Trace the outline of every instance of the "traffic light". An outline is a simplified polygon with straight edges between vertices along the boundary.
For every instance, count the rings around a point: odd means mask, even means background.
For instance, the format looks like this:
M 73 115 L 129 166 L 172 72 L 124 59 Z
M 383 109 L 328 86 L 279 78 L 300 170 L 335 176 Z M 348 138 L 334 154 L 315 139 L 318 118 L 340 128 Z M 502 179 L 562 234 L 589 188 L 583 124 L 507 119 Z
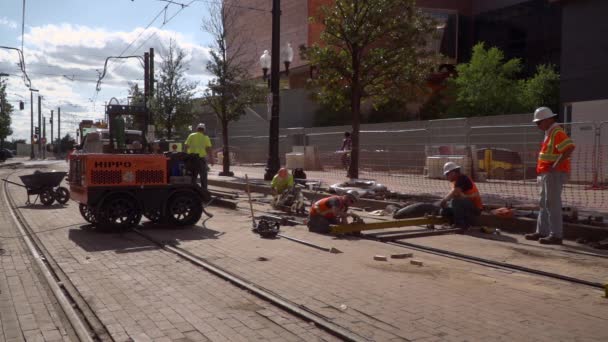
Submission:
M 39 127 L 35 127 L 35 135 L 39 135 L 40 134 L 40 130 Z
M 24 103 L 23 101 L 19 101 L 19 108 L 20 110 L 24 110 Z

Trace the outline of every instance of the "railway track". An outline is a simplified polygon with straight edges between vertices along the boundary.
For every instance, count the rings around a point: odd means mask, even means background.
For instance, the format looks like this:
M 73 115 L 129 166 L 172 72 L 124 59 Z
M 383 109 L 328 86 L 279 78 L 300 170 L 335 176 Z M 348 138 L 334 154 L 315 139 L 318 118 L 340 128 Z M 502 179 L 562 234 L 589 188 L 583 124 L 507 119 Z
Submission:
M 8 204 L 16 225 L 44 276 L 47 283 L 57 300 L 70 325 L 74 332 L 81 341 L 114 341 L 109 332 L 82 295 L 74 285 L 66 274 L 46 248 L 35 232 L 28 223 L 18 208 L 8 189 L 8 183 L 4 183 L 3 190 L 3 196 Z M 17 170 L 8 175 L 8 177 L 17 172 Z
M 7 183 L 4 183 L 3 193 L 17 224 L 22 230 L 22 235 L 26 240 L 35 259 L 40 261 L 40 265 L 48 275 L 46 279 L 75 333 L 81 341 L 115 341 L 110 332 L 58 263 L 54 259 L 20 211 L 9 191 Z M 132 229 L 138 235 L 168 252 L 216 276 L 228 281 L 235 286 L 254 295 L 270 304 L 279 308 L 290 314 L 310 323 L 330 334 L 344 341 L 368 341 L 368 339 L 348 329 L 336 324 L 323 315 L 302 305 L 295 303 L 263 287 L 185 250 L 157 240 L 138 229 Z M 9 177 L 17 171 L 8 175 Z
M 400 247 L 449 258 L 493 268 L 497 268 L 530 274 L 549 278 L 567 282 L 574 284 L 583 285 L 603 291 L 606 285 L 601 283 L 578 278 L 518 265 L 494 260 L 438 248 L 429 247 L 408 242 L 400 241 L 398 238 L 393 240 L 389 239 L 362 235 L 364 238 Z M 564 249 L 556 249 L 547 247 L 522 244 L 522 246 L 554 252 L 580 255 L 588 257 L 606 259 L 608 256 L 600 254 Z M 276 216 L 276 212 L 270 212 L 257 210 L 256 214 Z M 250 211 L 242 208 L 237 209 L 245 213 Z M 267 205 L 262 202 L 257 202 L 262 205 Z

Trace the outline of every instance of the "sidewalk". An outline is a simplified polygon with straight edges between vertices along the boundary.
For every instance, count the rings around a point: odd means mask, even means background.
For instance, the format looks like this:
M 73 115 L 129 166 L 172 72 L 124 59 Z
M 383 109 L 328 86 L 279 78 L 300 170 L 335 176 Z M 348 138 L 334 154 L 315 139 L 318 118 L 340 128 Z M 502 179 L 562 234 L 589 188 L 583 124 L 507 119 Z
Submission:
M 31 257 L 33 257 L 20 236 L 3 195 L 0 195 L 0 341 L 71 341 L 58 314 L 55 308 L 59 307 L 51 293 L 44 285 L 44 281 Z M 7 170 L 0 170 L 0 178 L 4 178 Z

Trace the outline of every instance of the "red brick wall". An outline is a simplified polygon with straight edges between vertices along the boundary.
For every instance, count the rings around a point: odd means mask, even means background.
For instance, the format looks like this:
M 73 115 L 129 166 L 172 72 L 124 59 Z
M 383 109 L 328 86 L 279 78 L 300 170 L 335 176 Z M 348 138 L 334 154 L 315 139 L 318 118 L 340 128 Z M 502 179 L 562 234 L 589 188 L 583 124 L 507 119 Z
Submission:
M 258 61 L 264 50 L 271 50 L 271 39 L 272 21 L 271 10 L 272 2 L 268 0 L 231 0 L 231 4 L 247 7 L 263 9 L 268 10 L 264 12 L 247 9 L 238 9 L 238 16 L 235 31 L 242 35 L 245 41 L 243 59 L 247 59 L 247 62 L 251 63 L 249 70 L 252 76 L 260 76 L 262 72 Z M 294 60 L 291 67 L 296 67 L 302 65 L 298 51 L 298 47 L 303 44 L 307 44 L 307 38 L 308 26 L 307 21 L 308 5 L 306 1 L 302 0 L 281 0 L 281 47 L 285 46 L 289 41 L 294 49 Z

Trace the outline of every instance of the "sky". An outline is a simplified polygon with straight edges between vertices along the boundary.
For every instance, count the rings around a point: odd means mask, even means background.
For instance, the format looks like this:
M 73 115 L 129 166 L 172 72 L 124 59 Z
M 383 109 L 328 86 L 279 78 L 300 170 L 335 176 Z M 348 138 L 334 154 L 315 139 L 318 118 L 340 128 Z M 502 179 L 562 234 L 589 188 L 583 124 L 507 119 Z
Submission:
M 56 123 L 57 108 L 61 106 L 62 136 L 69 132 L 74 137 L 77 123 L 84 119 L 100 119 L 104 117 L 104 106 L 113 96 L 126 105 L 129 82 L 137 82 L 143 90 L 143 69 L 137 59 L 110 60 L 108 72 L 101 84 L 101 91 L 96 91 L 98 71 L 102 71 L 106 57 L 136 55 L 141 56 L 151 48 L 155 48 L 155 68 L 158 73 L 163 52 L 167 50 L 171 38 L 187 53 L 188 69 L 186 73 L 188 79 L 199 83 L 196 94 L 201 95 L 210 77 L 206 68 L 211 37 L 200 29 L 202 21 L 208 16 L 210 4 L 221 0 L 174 0 L 169 2 L 158 0 L 25 0 L 25 12 L 23 46 L 26 71 L 31 81 L 32 88 L 37 89 L 42 97 L 42 113 L 47 119 L 47 138 L 51 138 L 49 120 L 53 109 Z M 7 73 L 7 96 L 15 108 L 12 117 L 13 135 L 7 139 L 27 139 L 30 135 L 30 94 L 18 65 L 18 55 L 16 51 L 0 48 L 0 73 Z M 23 0 L 0 0 L 0 46 L 22 48 L 22 30 Z M 34 125 L 37 126 L 37 96 L 34 92 Z M 19 111 L 18 100 L 25 100 L 25 110 Z M 179 3 L 189 5 L 183 8 Z

